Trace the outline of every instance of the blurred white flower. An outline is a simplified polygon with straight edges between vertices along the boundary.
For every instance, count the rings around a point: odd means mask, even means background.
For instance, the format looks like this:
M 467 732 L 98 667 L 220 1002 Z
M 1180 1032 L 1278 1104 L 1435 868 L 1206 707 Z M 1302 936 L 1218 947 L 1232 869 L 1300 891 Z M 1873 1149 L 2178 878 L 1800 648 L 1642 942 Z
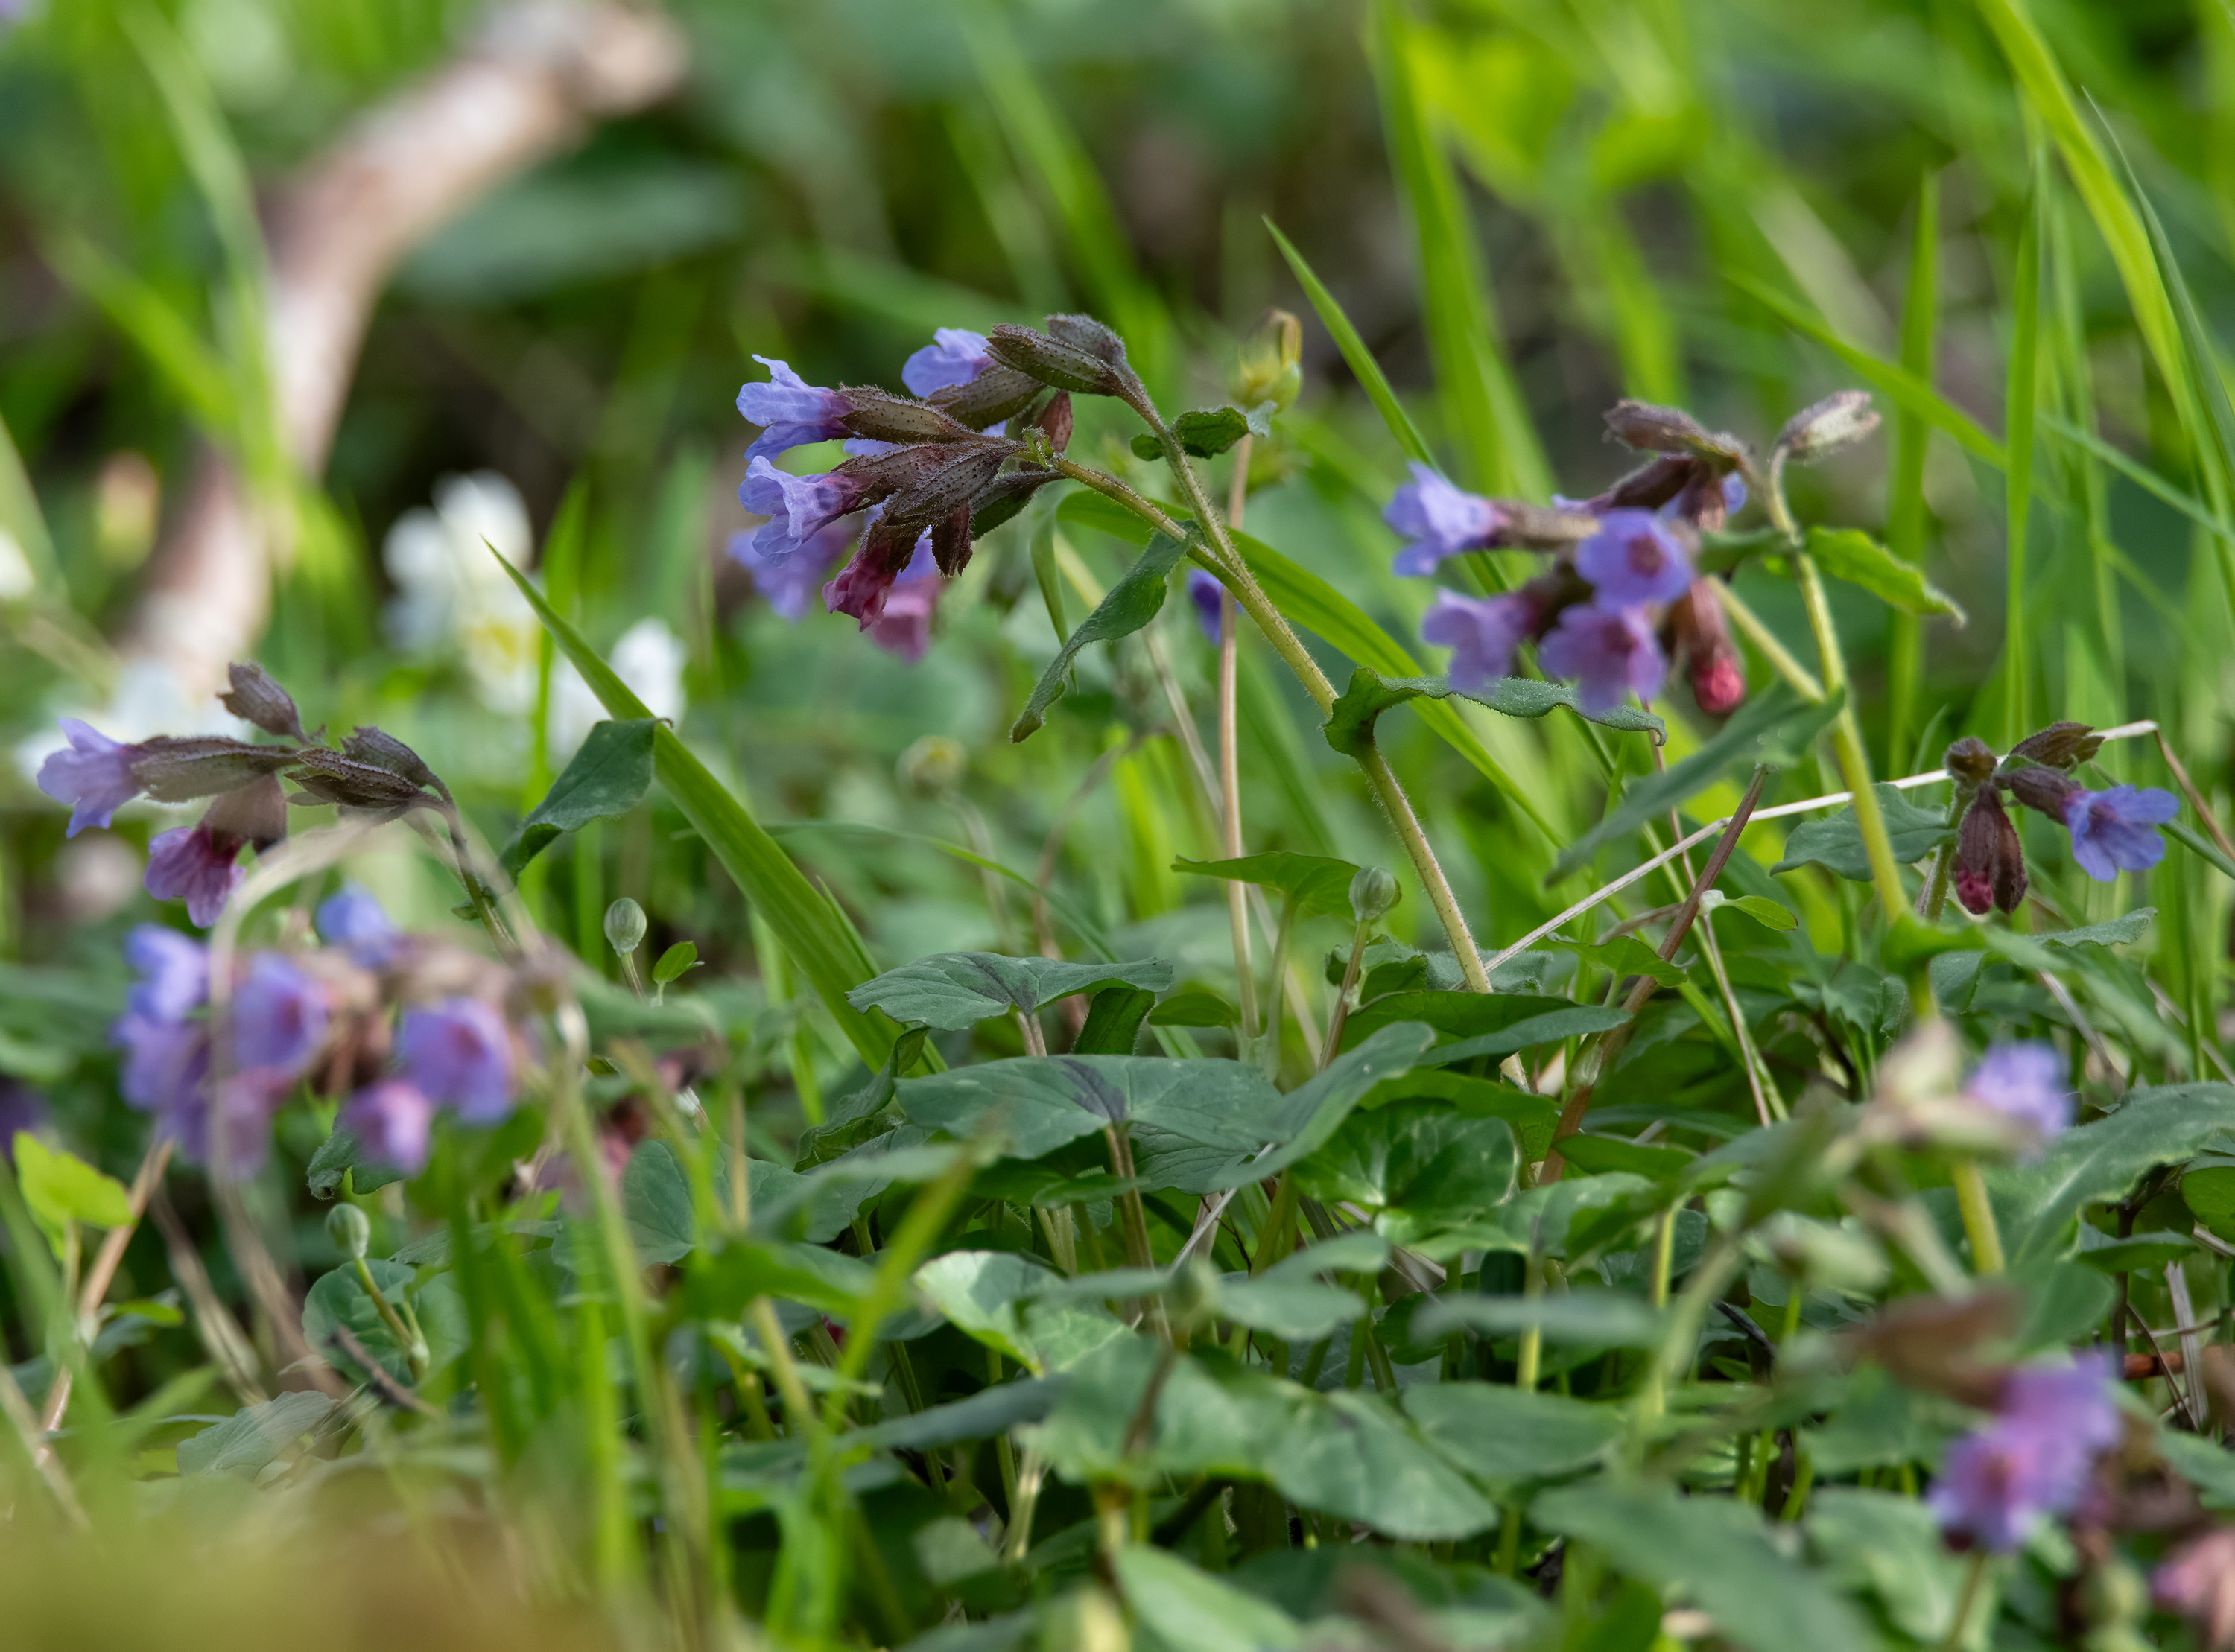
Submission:
M 606 657 L 614 671 L 656 717 L 678 719 L 687 704 L 682 675 L 688 657 L 686 647 L 665 622 L 654 617 L 639 620 L 618 639 Z M 591 727 L 609 715 L 574 669 L 562 660 L 554 662 L 548 729 L 550 751 L 554 762 L 573 752 L 586 739 Z
M 390 643 L 403 650 L 422 653 L 455 652 L 462 658 L 483 702 L 492 709 L 514 715 L 529 710 L 534 701 L 539 625 L 532 611 L 490 554 L 491 547 L 515 567 L 524 566 L 532 551 L 532 531 L 525 506 L 512 483 L 493 472 L 443 479 L 436 486 L 434 507 L 410 511 L 392 526 L 383 548 L 383 564 L 397 590 L 383 617 Z

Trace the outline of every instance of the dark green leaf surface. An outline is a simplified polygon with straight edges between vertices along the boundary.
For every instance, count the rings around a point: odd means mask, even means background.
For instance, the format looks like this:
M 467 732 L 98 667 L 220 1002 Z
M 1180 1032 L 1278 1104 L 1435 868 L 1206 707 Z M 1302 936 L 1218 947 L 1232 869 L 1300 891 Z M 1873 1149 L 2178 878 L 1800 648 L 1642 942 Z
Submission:
M 640 802 L 652 782 L 656 721 L 647 718 L 598 722 L 545 797 L 528 815 L 498 859 L 508 877 L 517 879 L 527 865 L 555 839 L 595 820 L 621 815 Z
M 1065 691 L 1076 656 L 1091 643 L 1118 640 L 1144 628 L 1163 608 L 1170 573 L 1185 551 L 1182 543 L 1159 534 L 1149 541 L 1143 556 L 1060 645 L 1053 660 L 1042 674 L 1011 729 L 1010 740 L 1020 742 L 1043 726 L 1047 708 Z
M 1171 986 L 1172 966 L 1154 958 L 1119 963 L 1070 963 L 1039 957 L 1013 957 L 987 953 L 942 953 L 921 959 L 878 976 L 850 992 L 849 1001 L 858 1009 L 880 1009 L 901 1022 L 952 1030 L 964 1029 L 983 1020 L 1019 1009 L 1029 1015 L 1061 998 L 1117 984 L 1158 993 Z

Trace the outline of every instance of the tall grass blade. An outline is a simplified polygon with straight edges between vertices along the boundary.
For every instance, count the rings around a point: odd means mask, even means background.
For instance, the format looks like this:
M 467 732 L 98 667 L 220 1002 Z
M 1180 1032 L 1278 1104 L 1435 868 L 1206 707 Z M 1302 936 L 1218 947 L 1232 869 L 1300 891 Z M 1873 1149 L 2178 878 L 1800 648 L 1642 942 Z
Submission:
M 2006 380 L 2005 441 L 2006 595 L 2002 682 L 2003 744 L 2013 744 L 2029 729 L 2027 628 L 2024 599 L 2040 340 L 2039 323 L 2042 216 L 2048 196 L 2045 157 L 2036 154 L 2033 186 L 2017 245 L 2012 291 L 2012 329 Z
M 1930 170 L 1920 178 L 1912 248 L 1901 317 L 1900 365 L 1904 372 L 1926 385 L 1933 382 L 1938 306 L 1939 176 Z M 1924 565 L 1927 514 L 1923 478 L 1930 428 L 1915 410 L 1901 406 L 1895 410 L 1887 517 L 1889 549 L 1912 565 Z M 1890 773 L 1902 764 L 1917 718 L 1922 668 L 1922 618 L 1895 610 L 1889 614 L 1886 760 Z

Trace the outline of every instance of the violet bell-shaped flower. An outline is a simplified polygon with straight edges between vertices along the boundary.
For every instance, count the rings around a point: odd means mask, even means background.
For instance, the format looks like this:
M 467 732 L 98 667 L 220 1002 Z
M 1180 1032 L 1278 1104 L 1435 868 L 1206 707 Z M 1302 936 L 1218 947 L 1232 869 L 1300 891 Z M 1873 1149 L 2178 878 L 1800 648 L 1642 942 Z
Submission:
M 888 591 L 881 612 L 868 629 L 873 644 L 913 665 L 920 662 L 928 649 L 931 625 L 944 583 L 933 554 L 928 533 L 919 539 L 912 559 Z
M 2094 880 L 2114 881 L 2119 871 L 2144 872 L 2154 867 L 2163 858 L 2166 846 L 2156 827 L 2174 819 L 2180 811 L 2178 799 L 2160 787 L 2140 788 L 2122 784 L 2104 791 L 2075 790 L 2065 803 L 2063 819 L 2071 835 L 2074 859 Z
M 40 790 L 53 800 L 69 806 L 73 813 L 65 835 L 73 838 L 88 826 L 107 827 L 116 810 L 139 794 L 141 788 L 133 774 L 133 763 L 142 754 L 141 747 L 114 741 L 78 719 L 62 718 L 59 724 L 69 745 L 47 757 L 36 779 Z
M 2032 1130 L 2044 1139 L 2060 1133 L 2071 1125 L 2075 1099 L 2065 1083 L 2065 1060 L 2051 1045 L 2029 1041 L 2001 1044 L 1990 1048 L 1963 1083 L 1964 1097 Z
M 141 977 L 127 995 L 127 1014 L 155 1022 L 181 1022 L 206 1000 L 209 976 L 206 950 L 203 944 L 161 924 L 145 924 L 135 926 L 125 937 L 125 959 Z
M 2067 1513 L 2078 1504 L 2096 1455 L 2117 1443 L 2123 1429 L 2110 1390 L 2115 1356 L 2107 1351 L 2082 1354 L 2068 1366 L 2024 1368 L 2011 1373 L 1998 1400 L 1995 1420 L 1952 1446 L 1927 1501 L 1946 1530 L 1965 1534 L 1994 1553 L 2019 1548 L 2041 1516 Z
M 1384 512 L 1384 522 L 1408 541 L 1397 556 L 1393 567 L 1401 576 L 1429 577 L 1445 558 L 1489 547 L 1504 521 L 1491 500 L 1458 489 L 1426 464 L 1415 460 L 1409 466 L 1414 480 L 1399 488 Z
M 429 1006 L 416 1006 L 404 1011 L 398 1037 L 398 1050 L 406 1078 L 433 1103 L 450 1107 L 468 1124 L 492 1124 L 509 1116 L 513 1105 L 513 1053 L 510 1032 L 501 1012 L 481 1000 L 457 996 Z
M 1187 576 L 1186 591 L 1203 634 L 1211 643 L 1217 644 L 1221 639 L 1223 588 L 1215 576 L 1201 567 L 1191 567 Z
M 1433 604 L 1422 619 L 1421 634 L 1425 642 L 1453 650 L 1448 669 L 1451 685 L 1460 693 L 1478 694 L 1490 682 L 1512 675 L 1515 650 L 1530 631 L 1535 621 L 1535 604 L 1517 592 L 1487 598 L 1471 598 L 1439 590 Z
M 179 1113 L 206 1081 L 208 1065 L 207 1027 L 202 1022 L 166 1021 L 128 1012 L 111 1027 L 109 1042 L 123 1052 L 119 1086 L 126 1102 L 135 1109 L 167 1118 Z
M 231 1058 L 236 1069 L 244 1072 L 253 1070 L 291 1081 L 308 1067 L 324 1041 L 329 1019 L 326 995 L 319 983 L 285 956 L 266 952 L 255 956 L 230 1005 Z
M 319 904 L 314 916 L 317 932 L 325 944 L 343 949 L 360 966 L 375 970 L 384 968 L 395 955 L 401 937 L 377 898 L 363 886 L 352 881 Z
M 1617 508 L 1604 514 L 1599 532 L 1577 548 L 1575 561 L 1577 572 L 1594 587 L 1596 602 L 1602 607 L 1629 607 L 1643 604 L 1672 602 L 1684 595 L 1694 578 L 1688 553 L 1667 524 L 1650 512 Z
M 424 1168 L 429 1156 L 434 1106 L 409 1079 L 389 1078 L 360 1089 L 345 1103 L 337 1118 L 337 1126 L 354 1134 L 368 1158 L 415 1176 Z
M 795 623 L 805 617 L 811 599 L 850 550 L 855 529 L 852 524 L 841 520 L 829 525 L 785 553 L 765 555 L 757 543 L 757 532 L 732 534 L 727 548 L 731 558 L 747 571 L 755 588 L 781 617 Z
M 1641 608 L 1606 609 L 1594 604 L 1577 604 L 1563 611 L 1556 626 L 1539 643 L 1538 660 L 1549 675 L 1577 680 L 1578 704 L 1593 715 L 1610 710 L 1632 695 L 1647 702 L 1660 693 L 1666 678 L 1666 658 Z
M 764 457 L 755 457 L 739 489 L 740 501 L 747 510 L 770 517 L 770 520 L 753 532 L 750 542 L 760 563 L 774 565 L 791 558 L 820 532 L 859 507 L 862 489 L 856 480 L 836 472 L 798 477 L 778 469 Z
M 935 390 L 967 384 L 994 362 L 989 352 L 989 342 L 984 335 L 968 330 L 941 328 L 934 330 L 934 343 L 913 353 L 902 368 L 901 379 L 907 389 L 917 397 L 929 397 Z
M 806 383 L 785 362 L 756 356 L 752 358 L 770 369 L 770 381 L 743 385 L 737 398 L 737 409 L 746 420 L 764 428 L 747 450 L 748 461 L 777 457 L 792 447 L 836 439 L 847 434 L 842 421 L 850 409 L 844 397 L 837 391 Z
M 246 876 L 236 862 L 246 839 L 213 828 L 206 819 L 194 826 L 173 829 L 151 839 L 144 882 L 148 893 L 159 899 L 185 901 L 190 919 L 199 927 L 206 928 L 217 922 L 233 891 Z

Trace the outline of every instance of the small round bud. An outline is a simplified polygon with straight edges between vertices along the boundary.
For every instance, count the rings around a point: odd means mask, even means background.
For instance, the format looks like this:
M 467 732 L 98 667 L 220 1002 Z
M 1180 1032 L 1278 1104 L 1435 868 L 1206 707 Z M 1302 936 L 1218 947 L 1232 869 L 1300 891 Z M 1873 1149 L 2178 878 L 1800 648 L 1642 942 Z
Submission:
M 1301 328 L 1296 316 L 1278 308 L 1268 310 L 1253 331 L 1242 342 L 1237 354 L 1236 400 L 1246 408 L 1268 402 L 1281 409 L 1293 403 L 1301 389 Z
M 364 1211 L 353 1203 L 338 1203 L 329 1211 L 325 1220 L 325 1228 L 329 1238 L 348 1260 L 356 1261 L 364 1259 L 367 1252 L 370 1237 L 370 1223 Z
M 967 754 L 962 744 L 949 736 L 934 735 L 920 738 L 903 752 L 895 767 L 901 786 L 915 796 L 934 800 L 951 793 L 960 783 L 967 767 Z
M 1379 867 L 1360 868 L 1349 885 L 1348 896 L 1355 921 L 1361 924 L 1371 924 L 1386 914 L 1397 903 L 1401 891 L 1393 875 Z
M 1794 415 L 1780 433 L 1775 445 L 1793 460 L 1802 464 L 1811 464 L 1868 437 L 1880 424 L 1880 415 L 1871 408 L 1870 393 L 1858 389 L 1838 391 Z
M 632 954 L 643 944 L 648 930 L 648 921 L 642 907 L 634 898 L 622 897 L 610 904 L 604 917 L 604 934 L 616 954 L 625 957 Z

